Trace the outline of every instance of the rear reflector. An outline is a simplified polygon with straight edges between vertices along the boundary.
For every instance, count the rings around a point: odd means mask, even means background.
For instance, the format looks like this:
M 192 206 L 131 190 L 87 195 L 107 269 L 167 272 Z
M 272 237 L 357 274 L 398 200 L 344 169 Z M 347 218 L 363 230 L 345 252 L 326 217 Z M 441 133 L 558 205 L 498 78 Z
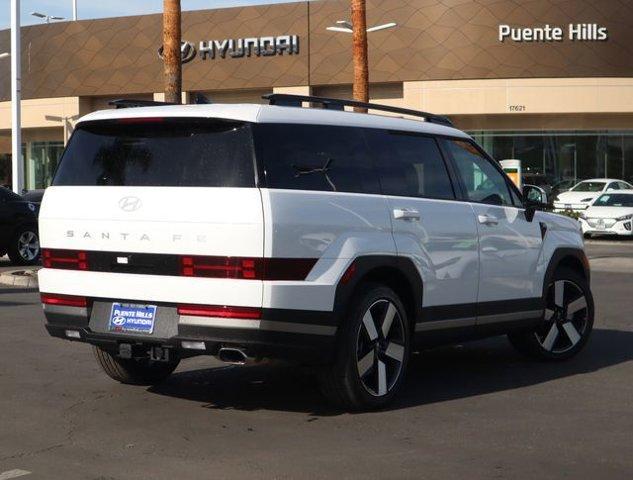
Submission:
M 194 305 L 180 305 L 177 309 L 179 315 L 184 316 L 220 317 L 221 318 L 254 319 L 260 319 L 262 314 L 262 310 L 258 308 L 246 307 L 220 306 Z
M 80 332 L 76 330 L 65 330 L 65 333 L 66 337 L 71 338 L 80 339 L 81 337 Z
M 77 296 L 73 296 L 56 294 L 42 293 L 41 296 L 41 300 L 43 304 L 51 305 L 64 306 L 84 308 L 88 307 L 89 301 L 87 297 Z
M 181 260 L 181 275 L 193 277 L 222 278 L 256 280 L 304 280 L 315 264 L 318 259 L 288 258 L 253 258 L 231 257 L 191 256 L 183 256 Z
M 85 251 L 51 249 L 42 249 L 42 261 L 45 268 L 65 269 L 76 270 L 89 270 L 87 255 Z
M 200 341 L 182 341 L 181 344 L 182 348 L 186 349 L 197 350 L 206 350 L 206 346 L 204 342 Z

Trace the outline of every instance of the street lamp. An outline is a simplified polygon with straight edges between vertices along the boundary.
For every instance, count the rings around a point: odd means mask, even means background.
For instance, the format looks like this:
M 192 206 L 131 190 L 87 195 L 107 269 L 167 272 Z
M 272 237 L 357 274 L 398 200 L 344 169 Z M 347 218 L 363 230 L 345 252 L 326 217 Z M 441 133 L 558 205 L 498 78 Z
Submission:
M 20 14 L 20 0 L 11 0 L 11 79 L 12 141 L 12 188 L 15 193 L 21 193 L 24 183 L 24 164 L 22 160 L 21 129 L 21 77 Z
M 351 22 L 344 20 L 339 20 L 335 23 L 340 26 L 331 26 L 326 28 L 326 30 L 331 31 L 345 33 L 353 33 L 353 26 Z M 371 33 L 377 31 L 384 30 L 390 28 L 396 27 L 398 23 L 392 22 L 383 24 L 372 27 L 366 29 L 367 33 Z
M 66 19 L 64 17 L 54 16 L 38 12 L 31 12 L 31 15 L 39 18 L 44 19 L 45 23 L 49 24 L 51 20 L 62 20 Z

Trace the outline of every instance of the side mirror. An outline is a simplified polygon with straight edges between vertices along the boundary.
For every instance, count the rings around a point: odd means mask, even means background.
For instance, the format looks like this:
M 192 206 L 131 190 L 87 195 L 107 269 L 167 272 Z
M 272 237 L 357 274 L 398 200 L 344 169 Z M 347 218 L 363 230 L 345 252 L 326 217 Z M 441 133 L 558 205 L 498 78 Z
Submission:
M 524 185 L 522 190 L 527 221 L 532 221 L 534 215 L 537 210 L 543 210 L 547 208 L 548 204 L 547 194 L 542 188 L 532 185 Z

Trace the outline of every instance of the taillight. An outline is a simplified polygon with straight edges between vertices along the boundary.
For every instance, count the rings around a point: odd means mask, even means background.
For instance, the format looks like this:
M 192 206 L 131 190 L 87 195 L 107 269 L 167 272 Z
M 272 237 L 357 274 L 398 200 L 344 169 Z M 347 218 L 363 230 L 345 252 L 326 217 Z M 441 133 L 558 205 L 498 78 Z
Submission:
M 180 305 L 177 309 L 179 315 L 188 316 L 216 317 L 225 318 L 248 319 L 261 319 L 262 310 L 258 308 L 246 307 L 224 306 L 202 305 Z
M 256 280 L 304 280 L 318 259 L 286 258 L 251 258 L 233 257 L 183 256 L 181 260 L 181 275 L 192 277 L 222 278 Z
M 41 301 L 43 304 L 60 306 L 79 307 L 86 308 L 90 304 L 88 297 L 78 296 L 74 296 L 57 294 L 41 293 Z
M 181 257 L 181 272 L 183 276 L 217 278 L 246 279 L 262 279 L 262 267 L 260 259 L 229 257 L 212 257 L 190 256 Z
M 42 249 L 42 261 L 45 268 L 80 270 L 87 270 L 89 269 L 87 254 L 85 251 L 49 249 Z

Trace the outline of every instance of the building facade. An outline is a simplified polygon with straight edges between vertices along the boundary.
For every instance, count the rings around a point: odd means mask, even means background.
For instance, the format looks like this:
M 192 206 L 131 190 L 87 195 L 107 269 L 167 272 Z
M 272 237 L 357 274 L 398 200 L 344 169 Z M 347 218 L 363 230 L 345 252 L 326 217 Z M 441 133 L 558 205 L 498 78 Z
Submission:
M 524 172 L 552 183 L 607 176 L 633 180 L 633 3 L 628 0 L 393 0 L 368 0 L 368 25 L 396 22 L 397 26 L 369 34 L 371 101 L 449 115 L 458 127 L 469 132 L 497 159 L 515 158 L 522 160 Z M 339 20 L 349 20 L 349 0 L 318 0 L 288 4 L 187 12 L 183 13 L 183 66 L 185 102 L 202 93 L 213 102 L 261 102 L 261 95 L 274 92 L 309 94 L 334 97 L 351 97 L 351 35 L 325 30 Z M 27 188 L 43 188 L 50 183 L 55 167 L 77 119 L 92 111 L 110 107 L 107 102 L 115 98 L 162 99 L 162 63 L 158 53 L 161 44 L 162 18 L 159 14 L 31 26 L 22 29 L 23 156 Z M 0 59 L 0 184 L 10 182 L 10 62 Z M 1 31 L 0 52 L 10 50 L 9 31 Z

